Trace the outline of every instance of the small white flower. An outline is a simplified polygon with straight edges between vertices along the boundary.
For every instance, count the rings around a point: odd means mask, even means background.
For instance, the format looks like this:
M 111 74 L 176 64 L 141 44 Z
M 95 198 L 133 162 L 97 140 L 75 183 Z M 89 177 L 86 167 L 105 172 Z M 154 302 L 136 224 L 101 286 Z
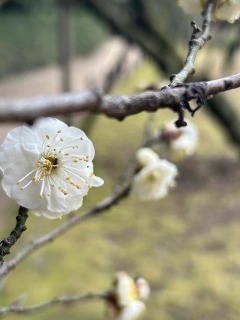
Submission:
M 118 307 L 124 307 L 128 305 L 129 303 L 137 298 L 137 294 L 136 287 L 134 281 L 126 272 L 122 271 L 121 271 L 116 274 L 114 281 L 114 295 L 115 295 Z
M 164 125 L 162 132 L 162 139 L 168 146 L 171 154 L 171 158 L 175 161 L 179 161 L 184 159 L 189 156 L 193 155 L 196 149 L 198 140 L 198 131 L 196 126 L 189 121 L 187 127 L 176 128 L 175 124 L 172 121 Z
M 215 5 L 213 16 L 216 19 L 224 20 L 229 22 L 232 23 L 240 17 L 240 1 L 238 0 L 218 0 Z M 207 3 L 207 0 L 179 0 L 178 3 L 186 13 L 194 13 L 201 12 L 205 7 Z
M 155 153 L 152 149 L 148 148 L 141 148 L 137 151 L 136 156 L 136 158 L 138 163 L 140 167 L 143 167 L 152 163 L 153 163 L 160 159 L 159 158 L 158 154 Z
M 175 182 L 174 180 L 177 174 L 177 167 L 173 164 L 166 160 L 158 159 L 157 161 L 146 166 L 137 173 L 134 178 L 133 181 L 132 193 L 138 196 L 140 200 L 145 201 L 157 200 L 163 198 L 168 194 L 169 188 L 174 186 Z
M 41 118 L 31 126 L 24 125 L 16 128 L 10 131 L 0 149 L 0 167 L 3 173 L 3 179 L 2 184 L 3 188 L 9 197 L 14 198 L 18 204 L 29 209 L 36 215 L 41 215 L 51 218 L 56 218 L 68 213 L 81 207 L 83 201 L 83 197 L 87 194 L 90 187 L 102 186 L 103 182 L 101 178 L 94 176 L 92 160 L 93 160 L 95 151 L 92 143 L 82 130 L 74 127 L 69 127 L 60 120 L 51 118 Z
M 150 289 L 149 285 L 145 279 L 139 278 L 135 280 L 129 276 L 126 272 L 122 271 L 118 272 L 114 278 L 113 284 L 113 288 L 111 292 L 111 296 L 112 298 L 109 306 L 112 310 L 114 314 L 114 320 L 133 320 L 138 318 L 142 314 L 145 309 L 145 304 L 139 300 L 144 300 L 148 298 L 150 293 Z

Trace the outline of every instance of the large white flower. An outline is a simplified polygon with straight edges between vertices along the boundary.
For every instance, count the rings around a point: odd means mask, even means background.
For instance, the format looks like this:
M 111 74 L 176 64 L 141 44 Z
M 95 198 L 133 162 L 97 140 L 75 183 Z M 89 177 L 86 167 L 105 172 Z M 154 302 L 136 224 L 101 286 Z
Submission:
M 157 158 L 158 160 L 144 167 L 134 176 L 132 189 L 132 193 L 138 196 L 140 200 L 145 201 L 157 200 L 163 198 L 168 194 L 169 188 L 175 186 L 175 180 L 174 180 L 177 175 L 178 171 L 176 166 L 170 162 L 166 160 Z
M 194 124 L 189 121 L 187 127 L 176 128 L 176 127 L 173 121 L 172 121 L 164 125 L 162 132 L 161 139 L 166 143 L 169 148 L 171 154 L 171 158 L 175 161 L 179 161 L 184 159 L 189 156 L 193 155 L 196 149 L 198 141 L 198 132 L 197 128 Z
M 213 16 L 214 18 L 227 21 L 231 23 L 232 23 L 240 17 L 240 1 L 238 0 L 218 0 L 215 5 Z M 178 3 L 186 13 L 195 13 L 199 12 L 204 9 L 207 3 L 207 0 L 179 0 Z
M 56 218 L 68 213 L 81 207 L 83 201 L 83 197 L 87 194 L 90 187 L 96 187 L 103 184 L 103 180 L 93 174 L 93 166 L 92 162 L 95 153 L 94 148 L 92 143 L 82 130 L 74 127 L 69 127 L 63 122 L 57 119 L 49 118 L 41 118 L 35 122 L 32 126 L 24 125 L 11 130 L 8 134 L 4 142 L 0 147 L 0 167 L 3 173 L 3 179 L 2 184 L 3 188 L 9 197 L 14 198 L 18 204 L 29 209 L 37 215 L 43 215 L 49 218 Z

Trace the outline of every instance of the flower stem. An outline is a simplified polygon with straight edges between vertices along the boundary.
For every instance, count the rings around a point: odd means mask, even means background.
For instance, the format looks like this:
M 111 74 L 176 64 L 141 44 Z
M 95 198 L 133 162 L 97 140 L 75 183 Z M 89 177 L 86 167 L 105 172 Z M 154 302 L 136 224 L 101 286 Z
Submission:
M 4 260 L 3 261 L 4 256 L 10 254 L 10 249 L 17 241 L 20 237 L 21 235 L 27 228 L 25 224 L 28 217 L 28 209 L 21 206 L 19 208 L 18 214 L 16 218 L 17 222 L 15 227 L 11 232 L 7 239 L 3 239 L 0 243 L 0 264 L 3 264 Z

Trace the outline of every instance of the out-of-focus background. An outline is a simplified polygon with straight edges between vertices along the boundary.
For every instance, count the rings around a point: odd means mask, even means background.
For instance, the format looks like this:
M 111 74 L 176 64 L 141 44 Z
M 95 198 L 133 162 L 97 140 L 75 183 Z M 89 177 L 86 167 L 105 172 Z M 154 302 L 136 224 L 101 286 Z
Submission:
M 17 301 L 25 305 L 43 302 L 56 296 L 101 291 L 109 288 L 112 275 L 119 270 L 124 270 L 133 276 L 140 275 L 148 280 L 153 290 L 143 319 L 160 320 L 237 320 L 240 316 L 240 212 L 239 208 L 240 190 L 239 146 L 240 142 L 240 128 L 239 89 L 215 97 L 192 120 L 199 129 L 199 144 L 196 154 L 180 163 L 177 187 L 164 199 L 155 203 L 144 204 L 130 197 L 101 216 L 77 226 L 65 235 L 28 257 L 0 286 L 0 306 L 10 305 Z M 69 1 L 39 0 L 8 0 L 0 7 L 0 97 L 11 98 L 53 94 L 63 91 L 74 91 L 98 85 L 113 94 L 129 94 L 139 91 L 142 86 L 152 83 L 167 83 L 171 74 L 179 71 L 188 49 L 188 42 L 191 32 L 190 22 L 193 18 L 200 23 L 201 16 L 185 16 L 174 0 L 81 0 Z M 96 147 L 95 173 L 105 179 L 105 185 L 90 192 L 78 214 L 89 208 L 109 194 L 112 188 L 141 142 L 147 114 L 139 114 L 120 122 L 100 116 L 79 115 L 70 116 L 65 120 L 85 130 Z M 196 62 L 196 73 L 191 77 L 191 81 L 211 79 L 236 73 L 239 69 L 239 23 L 232 25 L 220 23 L 213 27 L 213 40 L 200 52 Z M 101 301 L 91 301 L 66 307 L 56 306 L 41 313 L 29 315 L 9 315 L 6 319 L 34 319 L 38 320 L 55 319 L 104 319 L 105 307 Z M 49 220 L 29 215 L 28 229 L 12 249 L 11 258 L 28 242 L 56 227 L 66 220 Z M 15 223 L 17 205 L 1 191 L 0 238 L 6 237 Z M 160 128 L 167 121 L 176 117 L 170 111 L 164 110 L 157 114 L 155 127 Z M 0 125 L 0 137 L 1 143 L 9 129 L 15 127 L 17 123 L 8 123 Z

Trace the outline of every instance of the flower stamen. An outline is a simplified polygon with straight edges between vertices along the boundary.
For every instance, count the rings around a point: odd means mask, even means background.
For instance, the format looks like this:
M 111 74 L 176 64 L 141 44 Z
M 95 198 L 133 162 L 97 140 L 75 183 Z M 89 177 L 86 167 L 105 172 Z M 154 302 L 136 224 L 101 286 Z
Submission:
M 35 169 L 31 171 L 19 180 L 17 181 L 17 185 L 21 185 L 19 184 L 24 180 L 30 175 L 38 169 Z

